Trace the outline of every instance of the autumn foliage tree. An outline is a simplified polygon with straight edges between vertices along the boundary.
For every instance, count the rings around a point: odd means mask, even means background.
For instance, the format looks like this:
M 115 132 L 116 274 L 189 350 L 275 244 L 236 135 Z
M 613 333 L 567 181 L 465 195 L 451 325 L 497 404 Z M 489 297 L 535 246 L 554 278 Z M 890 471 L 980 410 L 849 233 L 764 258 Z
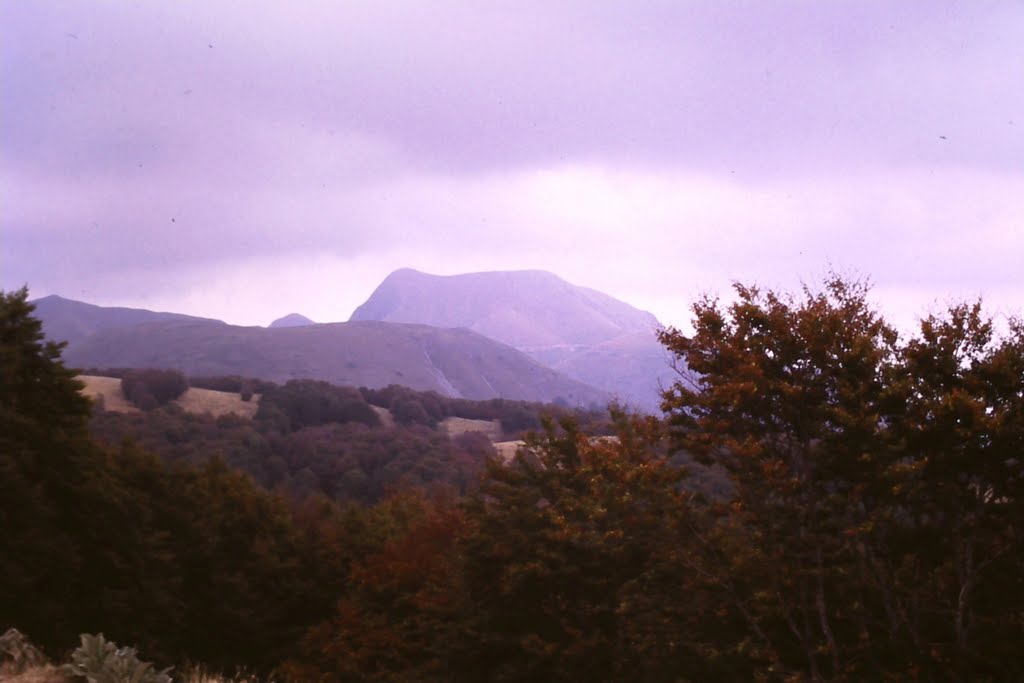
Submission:
M 478 680 L 527 681 L 536 680 L 675 681 L 681 673 L 707 680 L 712 671 L 701 656 L 696 626 L 702 617 L 699 596 L 687 590 L 687 571 L 679 557 L 687 533 L 689 493 L 681 486 L 687 473 L 669 462 L 661 428 L 657 420 L 618 415 L 616 438 L 591 440 L 572 420 L 546 421 L 544 432 L 527 440 L 527 447 L 509 464 L 492 461 L 478 493 L 468 505 L 478 532 L 466 542 L 466 586 L 479 623 L 477 646 L 469 660 Z
M 387 499 L 374 510 L 418 510 L 414 517 L 398 526 L 399 532 L 355 566 L 346 596 L 338 604 L 336 616 L 310 633 L 307 643 L 314 668 L 294 668 L 309 680 L 457 680 L 482 681 L 587 680 L 677 680 L 680 670 L 704 680 L 722 670 L 721 661 L 706 663 L 695 631 L 712 605 L 687 588 L 687 569 L 679 551 L 687 536 L 685 471 L 670 464 L 658 420 L 618 417 L 618 438 L 590 440 L 572 420 L 548 421 L 544 432 L 529 439 L 524 450 L 510 462 L 490 460 L 479 490 L 459 505 L 424 503 L 409 508 L 409 498 Z
M 662 341 L 690 370 L 665 396 L 664 404 L 678 448 L 725 466 L 735 484 L 735 498 L 720 520 L 698 538 L 707 577 L 746 626 L 733 641 L 754 659 L 762 676 L 790 680 L 879 680 L 885 677 L 927 680 L 1012 680 L 1023 674 L 1006 649 L 1022 637 L 1021 544 L 1022 348 L 1022 326 L 1012 321 L 1007 337 L 998 340 L 977 306 L 955 306 L 946 316 L 925 318 L 919 335 L 903 341 L 869 303 L 867 284 L 831 276 L 818 291 L 807 286 L 796 298 L 737 284 L 735 302 L 726 307 L 710 297 L 696 303 L 692 337 L 671 329 L 662 334 Z
M 900 394 L 905 398 L 903 418 L 893 423 L 893 430 L 904 446 L 898 497 L 910 518 L 906 525 L 913 532 L 901 534 L 899 544 L 913 553 L 898 571 L 889 570 L 894 589 L 925 602 L 925 611 L 919 620 L 902 620 L 907 639 L 920 651 L 926 649 L 938 672 L 951 671 L 972 679 L 1006 680 L 1023 676 L 1016 645 L 1024 634 L 1024 548 L 1021 537 L 1024 520 L 1024 322 L 1010 319 L 1006 336 L 996 336 L 992 322 L 984 317 L 980 304 L 959 304 L 942 316 L 928 316 L 921 323 L 919 336 L 909 341 L 901 351 Z M 907 568 L 930 576 L 924 585 Z
M 333 615 L 311 629 L 303 640 L 303 654 L 284 667 L 294 680 L 377 680 L 382 681 L 425 680 L 450 680 L 464 672 L 465 651 L 473 641 L 467 630 L 471 622 L 462 580 L 463 573 L 458 545 L 468 531 L 468 518 L 449 496 L 428 497 L 420 492 L 411 491 L 388 498 L 361 514 L 360 556 L 351 562 L 346 589 L 336 603 Z

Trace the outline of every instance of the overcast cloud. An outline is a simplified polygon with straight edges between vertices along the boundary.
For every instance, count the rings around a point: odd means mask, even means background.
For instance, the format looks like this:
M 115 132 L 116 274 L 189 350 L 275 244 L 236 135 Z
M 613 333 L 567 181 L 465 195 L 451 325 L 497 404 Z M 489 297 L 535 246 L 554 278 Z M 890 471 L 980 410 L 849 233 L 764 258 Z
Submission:
M 146 306 L 259 325 L 294 310 L 320 321 L 344 320 L 390 271 L 405 266 L 436 273 L 540 267 L 650 310 L 667 324 L 686 325 L 688 304 L 703 291 L 726 292 L 733 279 L 790 289 L 831 267 L 871 277 L 880 307 L 903 325 L 949 299 L 982 296 L 1000 313 L 1020 312 L 1024 289 L 1024 5 L 1019 2 L 527 2 L 73 2 L 0 2 L 0 288 L 30 287 L 33 297 L 52 293 L 106 305 Z

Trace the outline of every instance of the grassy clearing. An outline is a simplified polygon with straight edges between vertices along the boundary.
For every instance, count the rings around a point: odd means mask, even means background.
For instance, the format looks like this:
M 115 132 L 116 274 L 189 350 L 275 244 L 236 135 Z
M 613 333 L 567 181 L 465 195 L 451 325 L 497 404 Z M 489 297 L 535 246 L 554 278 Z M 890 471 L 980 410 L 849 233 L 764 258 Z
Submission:
M 512 460 L 520 448 L 525 445 L 525 441 L 521 440 L 492 442 L 497 453 L 498 457 L 506 463 Z M 619 437 L 612 435 L 610 436 L 601 436 L 588 438 L 591 444 L 613 444 L 618 443 Z
M 200 414 L 208 413 L 216 417 L 232 414 L 249 419 L 253 418 L 258 410 L 260 395 L 256 394 L 247 402 L 243 401 L 238 393 L 222 392 L 190 387 L 181 397 L 174 402 L 181 406 L 186 412 Z M 116 378 L 83 375 L 78 377 L 85 385 L 82 393 L 98 402 L 101 396 L 105 411 L 125 413 L 139 412 L 138 408 L 124 398 L 121 388 L 121 380 Z
M 493 445 L 497 453 L 498 457 L 507 462 L 513 458 L 521 447 L 525 445 L 524 440 L 516 440 L 512 441 L 493 442 Z
M 381 421 L 382 427 L 391 428 L 395 426 L 395 421 L 389 409 L 378 406 L 370 405 L 371 409 L 377 414 Z
M 499 420 L 478 420 L 455 417 L 449 417 L 439 423 L 440 430 L 452 438 L 467 432 L 480 432 L 486 435 L 492 442 L 496 442 L 501 439 L 503 434 L 501 424 Z
M 99 401 L 101 396 L 105 410 L 124 413 L 139 412 L 138 408 L 129 402 L 124 396 L 121 389 L 121 380 L 117 378 L 81 375 L 77 378 L 85 384 L 82 393 L 95 401 Z
M 195 388 L 189 388 L 176 402 L 187 412 L 200 414 L 209 413 L 215 417 L 229 414 L 233 414 L 249 419 L 253 418 L 258 410 L 260 395 L 253 395 L 250 401 L 246 402 L 242 400 L 239 394 Z

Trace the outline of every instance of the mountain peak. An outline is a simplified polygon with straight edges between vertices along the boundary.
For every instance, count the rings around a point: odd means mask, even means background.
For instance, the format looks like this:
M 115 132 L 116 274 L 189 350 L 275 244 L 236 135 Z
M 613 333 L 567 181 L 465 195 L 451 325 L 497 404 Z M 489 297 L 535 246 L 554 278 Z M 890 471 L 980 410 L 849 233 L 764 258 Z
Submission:
M 587 344 L 600 343 L 630 332 L 651 332 L 659 326 L 654 316 L 597 291 L 572 284 L 545 270 L 492 271 L 440 276 L 403 268 L 390 274 L 353 314 L 351 321 L 370 320 L 426 324 L 441 327 L 467 327 L 492 338 L 517 347 Z
M 444 328 L 465 328 L 519 349 L 539 361 L 578 380 L 606 390 L 635 405 L 655 411 L 660 401 L 659 382 L 671 382 L 670 369 L 655 333 L 661 326 L 654 316 L 598 291 L 572 284 L 553 273 L 541 270 L 497 271 L 438 276 L 406 268 L 391 273 L 353 314 L 350 320 L 424 324 Z
M 270 323 L 269 328 L 303 327 L 316 324 L 314 321 L 298 313 L 292 313 L 277 319 Z

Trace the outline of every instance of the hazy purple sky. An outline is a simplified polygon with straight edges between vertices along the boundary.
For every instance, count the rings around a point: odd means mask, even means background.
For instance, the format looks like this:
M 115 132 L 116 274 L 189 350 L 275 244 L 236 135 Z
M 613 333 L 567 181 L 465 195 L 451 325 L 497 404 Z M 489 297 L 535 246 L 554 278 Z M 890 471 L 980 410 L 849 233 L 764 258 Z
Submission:
M 614 2 L 610 1 L 422 2 L 92 2 L 0 2 L 0 289 L 29 284 L 33 297 L 54 293 L 105 305 L 145 306 L 259 325 L 294 310 L 321 321 L 345 320 L 391 270 L 405 266 L 442 274 L 484 270 L 542 268 L 652 311 L 664 322 L 685 325 L 689 303 L 702 291 L 726 293 L 733 279 L 790 289 L 832 267 L 872 277 L 879 306 L 903 325 L 950 299 L 982 295 L 997 313 L 1024 309 L 1024 2 L 940 2 Z

